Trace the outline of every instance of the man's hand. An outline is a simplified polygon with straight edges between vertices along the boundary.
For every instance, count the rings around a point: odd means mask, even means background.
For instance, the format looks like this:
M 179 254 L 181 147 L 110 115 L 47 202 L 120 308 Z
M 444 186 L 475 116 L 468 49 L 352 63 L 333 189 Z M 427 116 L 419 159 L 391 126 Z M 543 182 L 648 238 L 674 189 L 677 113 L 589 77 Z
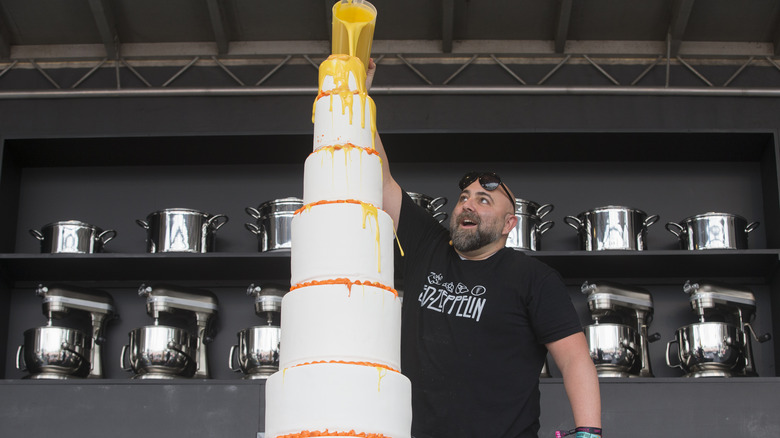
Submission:
M 373 59 L 374 58 L 370 58 L 368 67 L 366 75 L 366 91 L 370 90 L 376 70 L 376 65 Z

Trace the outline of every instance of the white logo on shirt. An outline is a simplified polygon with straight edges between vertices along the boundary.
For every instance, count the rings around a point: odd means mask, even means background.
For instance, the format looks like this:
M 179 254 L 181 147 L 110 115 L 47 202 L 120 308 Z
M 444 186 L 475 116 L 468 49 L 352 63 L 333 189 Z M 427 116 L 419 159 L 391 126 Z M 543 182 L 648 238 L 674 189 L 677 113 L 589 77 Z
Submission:
M 480 321 L 482 312 L 486 303 L 486 298 L 478 298 L 486 293 L 486 287 L 479 285 L 470 288 L 462 283 L 455 284 L 451 282 L 442 284 L 443 275 L 431 272 L 428 278 L 428 284 L 424 285 L 423 291 L 418 298 L 421 307 L 426 309 L 459 317 Z

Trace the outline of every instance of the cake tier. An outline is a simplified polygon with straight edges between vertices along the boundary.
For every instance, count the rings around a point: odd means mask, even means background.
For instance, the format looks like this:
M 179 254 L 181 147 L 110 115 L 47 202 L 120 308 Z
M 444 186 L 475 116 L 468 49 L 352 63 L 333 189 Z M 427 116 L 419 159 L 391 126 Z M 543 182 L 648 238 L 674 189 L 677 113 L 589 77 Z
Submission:
M 380 156 L 372 149 L 367 149 L 348 145 L 346 146 L 332 146 L 324 147 L 312 153 L 305 161 L 303 199 L 304 205 L 320 201 L 354 199 L 382 208 L 382 168 Z
M 379 434 L 388 438 L 409 438 L 411 426 L 411 386 L 409 380 L 400 373 L 369 366 L 332 363 L 323 363 L 284 369 L 271 375 L 266 382 L 266 401 L 265 438 L 275 438 L 307 432 L 353 432 L 355 437 Z
M 332 280 L 333 284 L 314 284 L 294 289 L 284 296 L 282 307 L 284 311 L 281 326 L 281 350 L 279 360 L 281 369 L 307 363 L 322 361 L 363 362 L 400 370 L 400 342 L 401 302 L 394 291 L 371 285 L 348 284 L 344 281 Z
M 326 280 L 336 278 L 346 278 L 352 281 L 375 282 L 391 287 L 394 283 L 393 246 L 394 235 L 392 220 L 387 213 L 370 205 L 353 201 L 308 204 L 294 215 L 291 226 L 291 286 L 316 280 Z
M 375 119 L 375 104 L 369 96 L 348 93 L 342 94 L 325 95 L 318 98 L 314 105 L 314 150 L 327 146 L 351 145 L 374 149 Z
M 361 93 L 366 94 L 366 70 L 363 64 L 358 58 L 343 54 L 333 54 L 320 64 L 318 81 L 319 85 L 319 94 L 352 93 Z

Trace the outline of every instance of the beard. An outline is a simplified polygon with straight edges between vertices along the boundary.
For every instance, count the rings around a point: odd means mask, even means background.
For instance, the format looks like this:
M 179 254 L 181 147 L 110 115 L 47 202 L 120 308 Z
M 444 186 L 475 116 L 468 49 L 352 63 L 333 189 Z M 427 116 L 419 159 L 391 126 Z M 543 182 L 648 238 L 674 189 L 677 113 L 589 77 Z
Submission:
M 451 219 L 450 226 L 450 234 L 453 247 L 459 251 L 464 252 L 468 252 L 476 250 L 496 241 L 501 237 L 501 228 L 496 224 L 484 224 L 479 216 L 475 213 L 463 212 L 461 214 Z M 477 224 L 475 228 L 467 230 L 459 227 L 458 226 L 465 218 Z

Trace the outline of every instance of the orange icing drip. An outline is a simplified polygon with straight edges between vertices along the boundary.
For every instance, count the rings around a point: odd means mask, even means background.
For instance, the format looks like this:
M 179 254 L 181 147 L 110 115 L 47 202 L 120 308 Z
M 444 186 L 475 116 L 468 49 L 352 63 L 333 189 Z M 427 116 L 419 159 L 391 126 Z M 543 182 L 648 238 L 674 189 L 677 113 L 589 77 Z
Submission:
M 348 144 L 340 145 L 326 146 L 318 149 L 310 154 L 311 155 L 323 150 L 327 150 L 333 153 L 339 150 L 344 149 L 347 153 L 352 150 L 358 149 L 368 154 L 379 155 L 379 154 L 375 149 L 362 147 L 357 146 L 350 143 L 346 143 Z
M 294 368 L 300 366 L 331 363 L 332 364 L 340 364 L 355 365 L 373 367 L 378 369 L 376 370 L 387 370 L 400 373 L 400 371 L 386 365 L 368 362 L 360 361 L 351 361 L 331 360 L 329 361 L 315 361 L 303 363 L 295 365 L 291 368 Z M 381 379 L 384 375 L 379 378 Z
M 346 432 L 331 432 L 326 429 L 325 431 L 310 431 L 306 430 L 299 433 L 290 434 L 277 436 L 277 438 L 302 438 L 317 437 L 340 436 L 345 436 L 365 438 L 391 438 L 381 434 L 361 432 L 357 432 L 353 430 Z
M 319 91 L 314 103 L 312 113 L 312 122 L 314 124 L 317 100 L 328 95 L 330 99 L 329 111 L 333 112 L 333 95 L 340 96 L 342 103 L 342 115 L 349 109 L 349 124 L 353 123 L 353 103 L 354 95 L 358 95 L 361 103 L 361 108 L 365 110 L 367 99 L 369 100 L 369 123 L 372 139 L 372 148 L 375 148 L 376 124 L 376 110 L 375 103 L 368 96 L 366 88 L 366 70 L 359 58 L 342 54 L 332 54 L 319 66 Z M 323 92 L 322 87 L 326 77 L 332 77 L 334 82 L 334 89 Z M 350 73 L 354 76 L 357 90 L 351 91 L 349 85 L 349 77 Z M 363 118 L 361 120 L 361 128 L 365 128 L 366 122 L 366 115 L 364 110 Z
M 352 285 L 367 286 L 372 286 L 386 290 L 392 293 L 397 297 L 398 295 L 397 291 L 390 287 L 377 282 L 352 281 L 347 278 L 335 278 L 337 279 L 322 280 L 318 280 L 297 284 L 291 287 L 290 291 L 300 288 L 309 286 L 341 284 L 347 285 L 350 296 L 351 296 Z

